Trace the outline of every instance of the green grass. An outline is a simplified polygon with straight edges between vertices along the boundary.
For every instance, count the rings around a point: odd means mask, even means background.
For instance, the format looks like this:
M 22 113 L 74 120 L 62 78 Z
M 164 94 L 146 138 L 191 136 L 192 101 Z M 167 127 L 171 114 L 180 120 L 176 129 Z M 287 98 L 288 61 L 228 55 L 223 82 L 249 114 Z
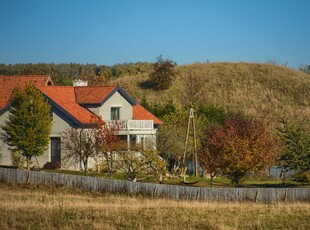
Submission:
M 310 187 L 310 183 L 306 183 L 296 182 L 291 180 L 287 180 L 283 181 L 279 179 L 275 179 L 261 178 L 257 179 L 255 178 L 253 179 L 248 179 L 242 182 L 239 186 L 246 187 L 275 187 L 273 188 L 280 187 Z M 187 186 L 207 187 L 211 186 L 210 185 L 210 178 L 200 177 L 196 177 L 192 175 L 186 176 L 186 182 L 198 182 Z M 232 187 L 230 180 L 224 177 L 215 177 L 213 180 L 213 187 Z M 178 185 L 182 185 L 183 178 L 176 176 L 172 177 L 164 177 L 163 183 L 165 184 Z M 60 170 L 45 170 L 43 171 L 50 172 L 63 173 L 67 174 L 84 176 L 84 173 L 80 171 Z M 145 176 L 141 177 L 138 181 L 142 182 L 153 183 L 159 183 L 159 182 L 157 177 L 149 177 Z M 91 172 L 87 175 L 90 176 L 102 178 L 106 178 L 110 179 L 110 175 L 106 173 Z M 127 178 L 121 175 L 117 174 L 113 174 L 112 179 L 121 180 L 127 180 Z
M 21 185 L 0 183 L 0 229 L 115 229 L 300 229 L 310 229 L 310 203 L 288 203 L 266 204 L 244 203 L 231 202 L 227 203 L 221 202 L 200 202 L 178 201 L 163 199 L 154 199 L 138 196 L 128 196 L 118 194 L 91 192 L 52 187 L 30 185 L 26 184 Z

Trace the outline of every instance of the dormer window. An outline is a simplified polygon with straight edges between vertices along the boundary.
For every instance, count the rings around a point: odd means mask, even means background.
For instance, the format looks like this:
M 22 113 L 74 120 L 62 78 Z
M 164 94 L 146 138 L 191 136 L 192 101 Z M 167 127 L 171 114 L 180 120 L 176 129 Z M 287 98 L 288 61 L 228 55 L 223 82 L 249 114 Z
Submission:
M 111 120 L 119 120 L 120 118 L 120 107 L 111 107 Z

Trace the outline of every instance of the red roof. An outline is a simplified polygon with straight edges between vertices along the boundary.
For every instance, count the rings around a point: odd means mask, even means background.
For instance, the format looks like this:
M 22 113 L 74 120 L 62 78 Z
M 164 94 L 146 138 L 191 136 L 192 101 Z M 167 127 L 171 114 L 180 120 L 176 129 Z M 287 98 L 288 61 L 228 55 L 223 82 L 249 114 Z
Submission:
M 133 120 L 153 120 L 154 122 L 154 124 L 159 125 L 163 124 L 163 122 L 150 112 L 147 110 L 142 106 L 138 104 L 137 104 L 133 106 Z
M 1 110 L 7 105 L 12 94 L 14 88 L 18 87 L 22 88 L 23 87 L 28 83 L 32 83 L 36 86 L 40 86 L 51 85 L 53 84 L 49 76 L 45 75 L 24 76 L 4 76 L 0 75 L 0 110 Z
M 92 123 L 96 120 L 97 116 L 88 110 L 79 105 L 76 100 L 74 87 L 70 86 L 46 86 L 44 87 L 37 87 L 41 90 L 40 91 L 64 110 L 70 115 L 72 116 L 81 123 L 88 124 Z
M 30 76 L 0 76 L 0 111 L 7 105 L 11 96 L 12 92 L 15 87 L 24 87 L 28 83 L 32 83 L 45 95 L 53 102 L 63 109 L 69 116 L 71 116 L 79 122 L 85 124 L 93 123 L 98 117 L 90 111 L 79 104 L 100 104 L 104 100 L 118 87 L 116 86 L 92 86 L 84 87 L 62 86 L 50 86 L 53 84 L 49 76 L 44 75 Z M 155 125 L 162 124 L 162 121 L 155 116 L 140 105 L 135 103 L 131 98 L 130 100 L 133 107 L 133 120 L 153 120 Z M 126 93 L 127 97 L 129 97 Z
M 79 104 L 99 104 L 117 87 L 115 86 L 91 86 L 83 87 L 85 86 L 81 86 L 79 87 L 75 87 L 76 99 Z

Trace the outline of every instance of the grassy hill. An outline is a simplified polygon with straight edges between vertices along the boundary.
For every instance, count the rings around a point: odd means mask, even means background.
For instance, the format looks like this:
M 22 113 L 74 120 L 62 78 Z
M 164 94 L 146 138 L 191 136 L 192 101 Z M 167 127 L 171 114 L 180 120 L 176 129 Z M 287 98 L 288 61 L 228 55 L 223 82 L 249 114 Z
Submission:
M 127 63 L 108 66 L 89 64 L 85 65 L 72 63 L 68 64 L 39 63 L 37 64 L 20 64 L 10 65 L 0 64 L 0 75 L 17 75 L 46 74 L 51 76 L 55 84 L 60 85 L 72 85 L 72 80 L 81 78 L 89 80 L 93 84 L 100 83 L 102 77 L 114 84 L 119 84 L 130 93 L 129 94 L 140 100 L 145 97 L 150 103 L 155 102 L 160 104 L 172 99 L 177 106 L 183 106 L 186 95 L 184 87 L 184 83 L 190 74 L 197 77 L 202 87 L 200 99 L 204 104 L 222 107 L 231 111 L 240 111 L 246 114 L 256 116 L 268 116 L 271 121 L 276 122 L 280 116 L 293 120 L 302 120 L 306 123 L 310 124 L 310 75 L 298 70 L 272 64 L 244 63 L 198 63 L 187 65 L 177 66 L 178 73 L 173 85 L 169 90 L 161 91 L 155 91 L 146 87 L 145 83 L 152 68 L 152 63 L 142 62 L 135 63 Z
M 286 67 L 269 64 L 243 63 L 196 63 L 194 64 L 177 66 L 178 76 L 175 80 L 173 85 L 169 90 L 161 91 L 156 91 L 142 87 L 143 83 L 148 79 L 148 74 L 143 74 L 131 76 L 126 76 L 114 79 L 113 83 L 118 83 L 129 92 L 133 96 L 140 99 L 144 97 L 150 102 L 163 103 L 172 98 L 175 104 L 181 107 L 184 96 L 184 80 L 190 73 L 200 78 L 204 85 L 201 93 L 202 100 L 204 104 L 219 106 L 231 111 L 241 111 L 246 114 L 258 117 L 263 116 L 267 117 L 274 123 L 281 117 L 293 120 L 302 120 L 306 123 L 310 123 L 310 75 L 300 71 Z

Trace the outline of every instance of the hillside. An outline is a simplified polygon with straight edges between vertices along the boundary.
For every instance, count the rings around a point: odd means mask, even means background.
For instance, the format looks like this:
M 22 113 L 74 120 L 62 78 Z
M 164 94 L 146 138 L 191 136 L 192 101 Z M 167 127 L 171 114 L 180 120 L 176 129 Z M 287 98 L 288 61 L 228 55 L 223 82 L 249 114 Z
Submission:
M 104 83 L 115 84 L 120 84 L 131 95 L 139 100 L 146 98 L 149 103 L 154 103 L 161 104 L 171 100 L 179 107 L 183 106 L 186 99 L 186 89 L 184 89 L 184 83 L 190 74 L 198 79 L 201 86 L 200 95 L 200 101 L 207 105 L 219 106 L 231 111 L 241 111 L 248 115 L 259 116 L 268 116 L 274 124 L 281 116 L 293 120 L 302 120 L 306 123 L 310 124 L 310 75 L 298 70 L 271 64 L 245 63 L 198 63 L 187 65 L 182 65 L 177 67 L 177 77 L 169 90 L 161 91 L 155 91 L 149 88 L 145 87 L 145 83 L 148 79 L 149 74 L 152 69 L 152 63 L 142 62 L 136 63 L 131 63 L 117 64 L 113 66 L 109 66 L 90 64 L 83 65 L 74 63 L 66 64 L 41 63 L 35 64 L 20 64 L 10 65 L 0 64 L 0 75 L 22 75 L 45 74 L 50 75 L 56 85 L 71 85 L 74 79 L 80 78 L 89 80 L 90 84 L 100 84 Z
M 310 75 L 300 71 L 281 66 L 266 64 L 236 63 L 196 63 L 196 64 L 177 66 L 178 76 L 175 80 L 173 85 L 169 90 L 163 91 L 156 91 L 140 87 L 147 79 L 147 74 L 120 77 L 113 80 L 113 83 L 118 83 L 131 94 L 140 99 L 144 97 L 150 102 L 163 103 L 168 100 L 172 99 L 176 105 L 181 106 L 184 95 L 184 80 L 190 73 L 202 79 L 204 85 L 202 91 L 202 100 L 205 104 L 219 106 L 231 111 L 241 111 L 246 114 L 258 117 L 267 116 L 272 122 L 276 122 L 281 116 L 293 120 L 302 120 L 310 124 Z

